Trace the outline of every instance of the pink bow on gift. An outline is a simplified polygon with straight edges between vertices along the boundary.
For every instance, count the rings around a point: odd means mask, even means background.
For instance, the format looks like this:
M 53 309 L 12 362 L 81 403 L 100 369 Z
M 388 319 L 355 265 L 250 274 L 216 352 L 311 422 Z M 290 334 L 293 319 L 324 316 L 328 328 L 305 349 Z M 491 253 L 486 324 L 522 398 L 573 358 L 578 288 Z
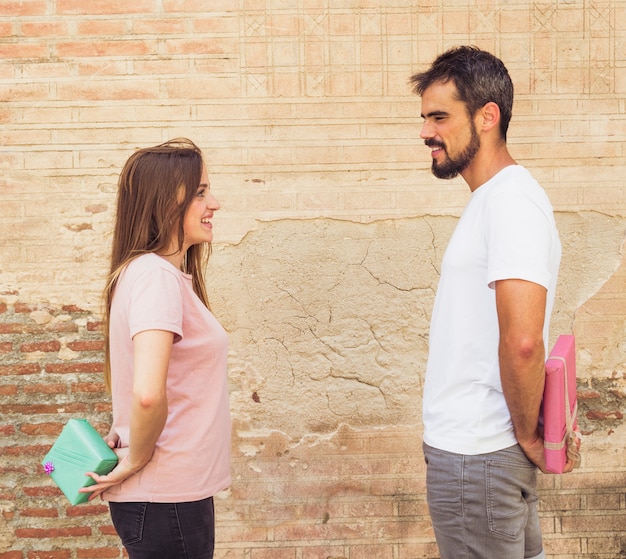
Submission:
M 50 474 L 55 470 L 54 466 L 52 462 L 46 462 L 44 465 L 44 469 L 45 473 L 49 475 Z

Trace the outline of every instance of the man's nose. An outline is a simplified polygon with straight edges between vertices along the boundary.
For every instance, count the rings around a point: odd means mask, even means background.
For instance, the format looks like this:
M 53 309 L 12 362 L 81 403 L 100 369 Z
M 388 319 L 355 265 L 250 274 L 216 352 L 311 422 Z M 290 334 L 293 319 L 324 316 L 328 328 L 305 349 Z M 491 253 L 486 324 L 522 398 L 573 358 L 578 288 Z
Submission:
M 433 137 L 434 135 L 432 128 L 429 124 L 425 122 L 422 126 L 420 133 L 420 138 L 424 139 L 428 139 Z

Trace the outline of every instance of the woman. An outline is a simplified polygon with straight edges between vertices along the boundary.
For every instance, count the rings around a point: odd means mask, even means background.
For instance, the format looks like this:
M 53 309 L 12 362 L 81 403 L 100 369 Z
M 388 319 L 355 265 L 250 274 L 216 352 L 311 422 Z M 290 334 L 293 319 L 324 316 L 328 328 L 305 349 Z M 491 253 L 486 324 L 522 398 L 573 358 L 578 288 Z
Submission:
M 211 219 L 220 206 L 211 192 L 200 150 L 189 140 L 181 139 L 137 151 L 129 158 L 120 175 L 110 274 L 105 293 L 105 375 L 112 394 L 113 424 L 106 440 L 120 458 L 117 467 L 106 476 L 90 473 L 96 484 L 84 489 L 92 499 L 101 494 L 109 503 L 113 523 L 131 559 L 158 558 L 213 558 L 214 539 L 213 495 L 230 484 L 230 439 L 231 431 L 227 379 L 227 335 L 210 311 L 202 271 L 207 260 L 213 235 Z

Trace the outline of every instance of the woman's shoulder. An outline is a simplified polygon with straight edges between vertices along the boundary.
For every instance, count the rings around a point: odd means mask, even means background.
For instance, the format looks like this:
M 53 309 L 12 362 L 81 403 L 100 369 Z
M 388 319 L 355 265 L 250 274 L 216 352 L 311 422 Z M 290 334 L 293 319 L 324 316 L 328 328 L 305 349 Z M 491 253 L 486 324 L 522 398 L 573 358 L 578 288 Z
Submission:
M 120 275 L 120 281 L 133 283 L 138 279 L 145 276 L 155 278 L 161 276 L 179 279 L 179 272 L 170 262 L 154 253 L 145 253 L 135 258 L 128 263 Z
M 127 268 L 129 271 L 142 273 L 143 271 L 150 270 L 150 271 L 161 270 L 174 274 L 178 273 L 176 267 L 168 261 L 155 253 L 146 253 L 136 257 L 128 263 Z

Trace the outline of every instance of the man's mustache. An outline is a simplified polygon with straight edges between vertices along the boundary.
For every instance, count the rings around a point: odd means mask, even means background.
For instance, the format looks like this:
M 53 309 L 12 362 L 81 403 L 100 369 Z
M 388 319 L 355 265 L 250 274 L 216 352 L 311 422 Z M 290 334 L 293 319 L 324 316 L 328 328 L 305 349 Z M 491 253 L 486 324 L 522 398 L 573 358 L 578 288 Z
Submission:
M 432 139 L 428 139 L 424 142 L 427 147 L 429 147 L 434 148 L 432 147 L 438 148 L 445 149 L 445 145 L 442 143 Z

